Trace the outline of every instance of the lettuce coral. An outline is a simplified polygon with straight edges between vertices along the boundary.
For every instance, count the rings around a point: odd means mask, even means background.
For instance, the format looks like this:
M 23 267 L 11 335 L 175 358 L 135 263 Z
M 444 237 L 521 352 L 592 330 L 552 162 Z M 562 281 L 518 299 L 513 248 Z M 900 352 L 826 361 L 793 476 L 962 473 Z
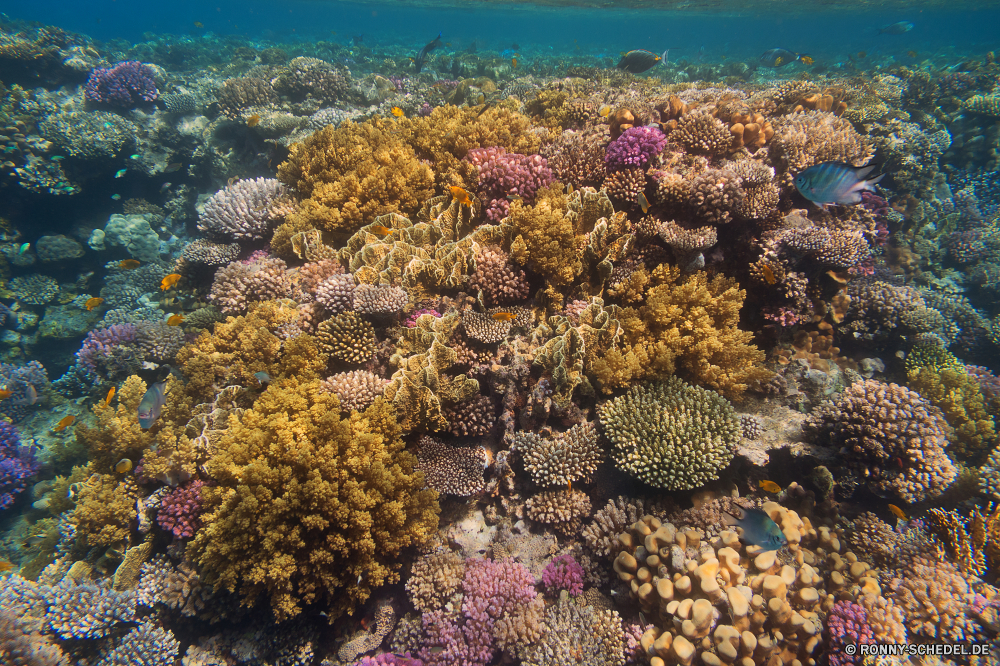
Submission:
M 266 594 L 278 620 L 299 614 L 304 606 L 321 603 L 332 618 L 353 610 L 381 585 L 398 582 L 399 556 L 403 549 L 423 540 L 436 528 L 439 511 L 436 491 L 424 488 L 424 476 L 415 470 L 416 458 L 405 450 L 393 406 L 380 399 L 364 412 L 342 419 L 336 397 L 323 389 L 320 381 L 293 377 L 270 386 L 218 441 L 217 451 L 204 466 L 215 483 L 202 489 L 204 526 L 191 542 L 189 554 L 198 562 L 206 579 L 232 591 L 238 590 L 250 605 Z
M 292 144 L 287 161 L 278 167 L 278 179 L 295 189 L 304 197 L 297 209 L 286 217 L 287 223 L 333 232 L 352 233 L 378 216 L 393 212 L 409 215 L 416 213 L 422 202 L 433 194 L 433 172 L 400 137 L 392 121 L 376 118 L 362 124 L 346 121 L 338 127 L 329 126 L 314 133 L 302 143 Z

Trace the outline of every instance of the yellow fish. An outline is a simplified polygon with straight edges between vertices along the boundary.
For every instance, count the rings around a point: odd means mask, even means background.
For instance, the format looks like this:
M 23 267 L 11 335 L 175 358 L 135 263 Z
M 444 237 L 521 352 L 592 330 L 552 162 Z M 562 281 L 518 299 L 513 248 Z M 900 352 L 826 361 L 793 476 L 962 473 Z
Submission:
M 906 514 L 904 512 L 901 508 L 893 504 L 888 504 L 888 507 L 894 516 L 901 520 L 907 520 Z
M 380 236 L 385 236 L 391 233 L 391 229 L 382 225 L 373 225 L 370 229 L 371 233 Z
M 650 206 L 648 201 L 644 194 L 645 193 L 640 192 L 636 198 L 636 202 L 640 207 L 645 215 L 648 211 Z
M 247 125 L 250 127 L 255 127 L 260 124 L 261 119 L 259 114 L 253 114 L 247 118 Z
M 602 118 L 606 118 L 610 115 L 612 111 L 612 107 L 608 105 L 603 105 L 598 112 Z
M 473 203 L 467 191 L 460 187 L 456 186 L 450 186 L 449 189 L 452 194 L 453 200 L 457 201 L 462 205 L 467 205 L 471 206 Z
M 105 406 L 109 406 L 111 401 L 116 393 L 116 389 L 113 385 L 109 390 L 107 395 L 104 401 Z
M 169 317 L 166 321 L 168 326 L 178 326 L 183 323 L 184 319 L 183 315 L 178 314 L 174 314 Z
M 123 458 L 122 460 L 117 463 L 115 467 L 115 471 L 120 474 L 124 474 L 128 472 L 133 468 L 133 464 L 131 460 L 127 458 Z
M 104 299 L 100 297 L 92 297 L 85 302 L 85 306 L 88 311 L 92 311 L 96 307 L 100 306 L 104 301 Z
M 493 314 L 492 317 L 495 321 L 502 322 L 507 322 L 512 321 L 515 317 L 514 313 L 500 311 Z
M 161 290 L 165 291 L 173 287 L 180 280 L 182 276 L 179 274 L 173 273 L 164 277 L 161 282 Z
M 512 62 L 512 66 L 515 70 L 518 66 L 518 62 L 516 57 L 512 57 L 511 62 Z
M 808 56 L 803 56 L 799 59 L 805 64 L 810 65 L 814 63 L 814 59 L 812 57 Z
M 136 268 L 140 266 L 140 261 L 133 259 L 127 259 L 119 262 L 118 266 L 123 269 L 127 270 L 131 270 Z
M 401 108 L 397 106 L 392 106 L 391 111 L 392 115 L 398 118 L 405 117 L 405 113 Z
M 0 572 L 4 572 L 11 571 L 14 567 L 14 565 L 8 561 L 4 560 L 0 560 Z
M 10 398 L 13 394 L 12 390 L 6 389 L 0 389 L 0 400 L 4 400 Z
M 761 480 L 758 482 L 759 488 L 769 493 L 780 493 L 782 489 L 778 484 L 772 481 L 768 480 Z
M 761 271 L 767 284 L 774 285 L 777 281 L 773 271 L 768 264 L 762 264 Z
M 63 430 L 74 423 L 76 416 L 74 415 L 69 415 L 62 418 L 53 429 L 53 432 L 59 432 Z

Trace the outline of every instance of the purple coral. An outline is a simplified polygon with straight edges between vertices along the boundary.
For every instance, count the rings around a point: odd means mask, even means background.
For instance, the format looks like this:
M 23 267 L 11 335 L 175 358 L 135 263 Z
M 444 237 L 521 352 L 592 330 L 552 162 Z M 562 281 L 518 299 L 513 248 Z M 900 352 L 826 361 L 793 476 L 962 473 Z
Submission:
M 417 325 L 417 319 L 424 314 L 429 314 L 436 318 L 440 318 L 442 314 L 433 309 L 420 308 L 411 313 L 405 322 L 406 327 L 413 328 Z
M 157 513 L 157 523 L 165 530 L 170 532 L 178 539 L 192 537 L 201 525 L 200 516 L 202 512 L 201 489 L 205 484 L 202 480 L 194 480 L 181 487 L 176 488 L 164 497 Z
M 368 656 L 363 656 L 355 666 L 424 666 L 423 662 L 419 659 L 411 658 L 408 651 L 405 655 L 400 655 L 389 653 L 380 654 L 374 657 Z
M 608 168 L 617 169 L 632 167 L 645 167 L 657 155 L 663 150 L 666 144 L 666 138 L 662 131 L 654 127 L 632 127 L 626 130 L 606 148 L 605 163 Z
M 155 101 L 158 97 L 153 69 L 137 61 L 125 61 L 111 68 L 95 68 L 91 73 L 85 87 L 85 98 L 88 102 L 130 109 L 142 104 Z
M 542 581 L 548 591 L 553 592 L 564 590 L 568 591 L 570 595 L 577 596 L 582 593 L 584 571 L 581 565 L 570 554 L 564 554 L 555 557 L 547 564 L 542 574 Z
M 137 328 L 133 323 L 111 325 L 107 328 L 90 331 L 76 355 L 79 365 L 90 373 L 97 374 L 101 369 L 112 370 L 120 366 L 127 367 L 129 361 L 124 357 L 139 353 L 134 347 L 137 337 Z
M 861 655 L 847 655 L 843 648 L 848 645 L 870 644 L 875 641 L 873 630 L 867 622 L 867 612 L 863 607 L 853 602 L 845 601 L 837 601 L 827 617 L 827 630 L 829 634 L 829 646 L 828 653 L 831 666 L 844 666 L 861 663 Z
M 479 193 L 486 203 L 486 216 L 492 221 L 499 221 L 508 215 L 510 202 L 507 196 L 519 196 L 528 204 L 532 203 L 537 190 L 552 183 L 554 178 L 545 158 L 539 155 L 525 155 L 514 153 L 507 153 L 502 147 L 475 148 L 468 152 L 465 159 L 479 168 Z
M 20 445 L 20 441 L 18 433 L 14 426 L 7 422 L 0 422 L 0 510 L 5 509 L 13 503 L 16 495 L 25 489 L 26 481 L 38 471 L 40 465 L 35 459 L 33 450 Z

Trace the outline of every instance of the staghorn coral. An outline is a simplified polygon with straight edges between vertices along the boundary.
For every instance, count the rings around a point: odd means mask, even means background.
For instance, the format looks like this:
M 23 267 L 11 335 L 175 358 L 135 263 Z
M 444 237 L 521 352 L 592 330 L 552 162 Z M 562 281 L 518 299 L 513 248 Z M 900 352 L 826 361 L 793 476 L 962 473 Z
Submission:
M 452 447 L 434 438 L 425 436 L 420 439 L 420 448 L 417 454 L 417 467 L 424 475 L 427 485 L 439 493 L 461 496 L 477 495 L 485 489 L 485 481 L 483 475 L 490 462 L 490 454 L 483 447 Z
M 416 458 L 405 450 L 391 405 L 379 399 L 365 411 L 341 420 L 335 397 L 321 389 L 320 381 L 288 378 L 278 386 L 272 383 L 251 408 L 219 438 L 217 452 L 204 464 L 215 485 L 202 488 L 203 525 L 188 548 L 206 578 L 216 586 L 239 592 L 250 604 L 266 594 L 278 620 L 296 615 L 306 606 L 320 603 L 335 617 L 352 610 L 380 586 L 398 581 L 399 554 L 403 548 L 423 541 L 437 525 L 438 509 L 435 490 L 423 489 L 424 475 L 415 471 Z
M 718 472 L 730 462 L 741 434 L 739 422 L 731 405 L 723 397 L 699 387 L 689 385 L 676 377 L 670 377 L 666 381 L 653 384 L 632 386 L 625 394 L 600 406 L 598 412 L 604 432 L 614 445 L 613 457 L 620 468 L 650 485 L 671 490 L 695 488 L 717 478 Z
M 127 633 L 116 647 L 102 657 L 95 666 L 134 666 L 138 664 L 145 666 L 173 666 L 181 645 L 170 631 L 159 626 L 154 620 L 147 619 Z
M 345 412 L 358 411 L 364 411 L 381 395 L 389 381 L 363 369 L 335 374 L 322 382 L 323 389 L 335 394 L 340 402 L 341 410 Z
M 510 449 L 519 451 L 524 461 L 524 466 L 538 485 L 545 486 L 564 486 L 576 481 L 589 482 L 590 478 L 604 458 L 604 453 L 598 444 L 598 432 L 595 424 L 591 423 L 576 424 L 568 431 L 546 438 L 534 432 L 526 431 L 516 432 Z
M 296 210 L 286 215 L 289 223 L 333 232 L 352 233 L 378 216 L 390 213 L 415 214 L 423 202 L 433 194 L 433 173 L 427 165 L 420 162 L 413 149 L 404 142 L 391 121 L 376 118 L 361 124 L 346 121 L 337 127 L 328 126 L 314 133 L 303 142 L 291 145 L 288 160 L 278 167 L 278 179 L 298 191 L 303 198 Z
M 939 496 L 957 476 L 957 470 L 946 454 L 948 427 L 940 411 L 916 393 L 898 385 L 867 380 L 850 385 L 834 403 L 825 403 L 816 409 L 808 421 L 809 427 L 816 430 L 824 442 L 844 450 L 841 460 L 850 469 L 882 492 L 892 492 L 909 502 L 917 502 Z
M 316 335 L 316 343 L 319 350 L 333 360 L 348 364 L 360 364 L 370 359 L 374 353 L 377 342 L 373 326 L 354 312 L 343 312 L 319 323 Z

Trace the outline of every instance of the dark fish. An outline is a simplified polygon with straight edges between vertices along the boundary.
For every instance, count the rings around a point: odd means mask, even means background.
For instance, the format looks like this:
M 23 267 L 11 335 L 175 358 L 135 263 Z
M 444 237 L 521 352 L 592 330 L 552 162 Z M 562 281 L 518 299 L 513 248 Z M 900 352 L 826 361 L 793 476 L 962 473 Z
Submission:
M 150 386 L 140 401 L 138 408 L 138 417 L 139 423 L 142 429 L 147 429 L 151 427 L 160 416 L 165 402 L 165 386 L 166 382 L 159 382 Z
M 831 161 L 812 166 L 799 173 L 794 180 L 795 186 L 804 197 L 820 205 L 837 204 L 857 204 L 861 202 L 862 191 L 874 191 L 873 185 L 881 181 L 885 173 L 872 178 L 866 178 L 876 166 L 856 167 L 846 163 Z
M 743 509 L 743 515 L 739 518 L 723 513 L 723 520 L 727 525 L 740 527 L 743 531 L 742 538 L 747 544 L 757 545 L 765 550 L 776 550 L 786 545 L 788 541 L 778 525 L 761 509 Z
M 419 73 L 429 53 L 442 45 L 441 34 L 440 32 L 436 39 L 424 46 L 420 51 L 414 61 L 416 68 L 416 72 Z
M 643 49 L 629 51 L 623 55 L 616 67 L 630 73 L 636 74 L 644 72 L 652 68 L 662 60 L 662 56 Z
M 796 61 L 808 56 L 808 54 L 801 54 L 782 48 L 774 48 L 763 53 L 758 59 L 758 63 L 763 66 L 772 67 L 780 67 Z
M 900 21 L 883 27 L 878 30 L 878 34 L 903 34 L 910 31 L 914 28 L 914 23 L 907 21 Z
M 354 45 L 358 45 L 363 43 L 363 34 L 358 34 L 360 35 L 355 35 L 352 37 L 352 41 Z

